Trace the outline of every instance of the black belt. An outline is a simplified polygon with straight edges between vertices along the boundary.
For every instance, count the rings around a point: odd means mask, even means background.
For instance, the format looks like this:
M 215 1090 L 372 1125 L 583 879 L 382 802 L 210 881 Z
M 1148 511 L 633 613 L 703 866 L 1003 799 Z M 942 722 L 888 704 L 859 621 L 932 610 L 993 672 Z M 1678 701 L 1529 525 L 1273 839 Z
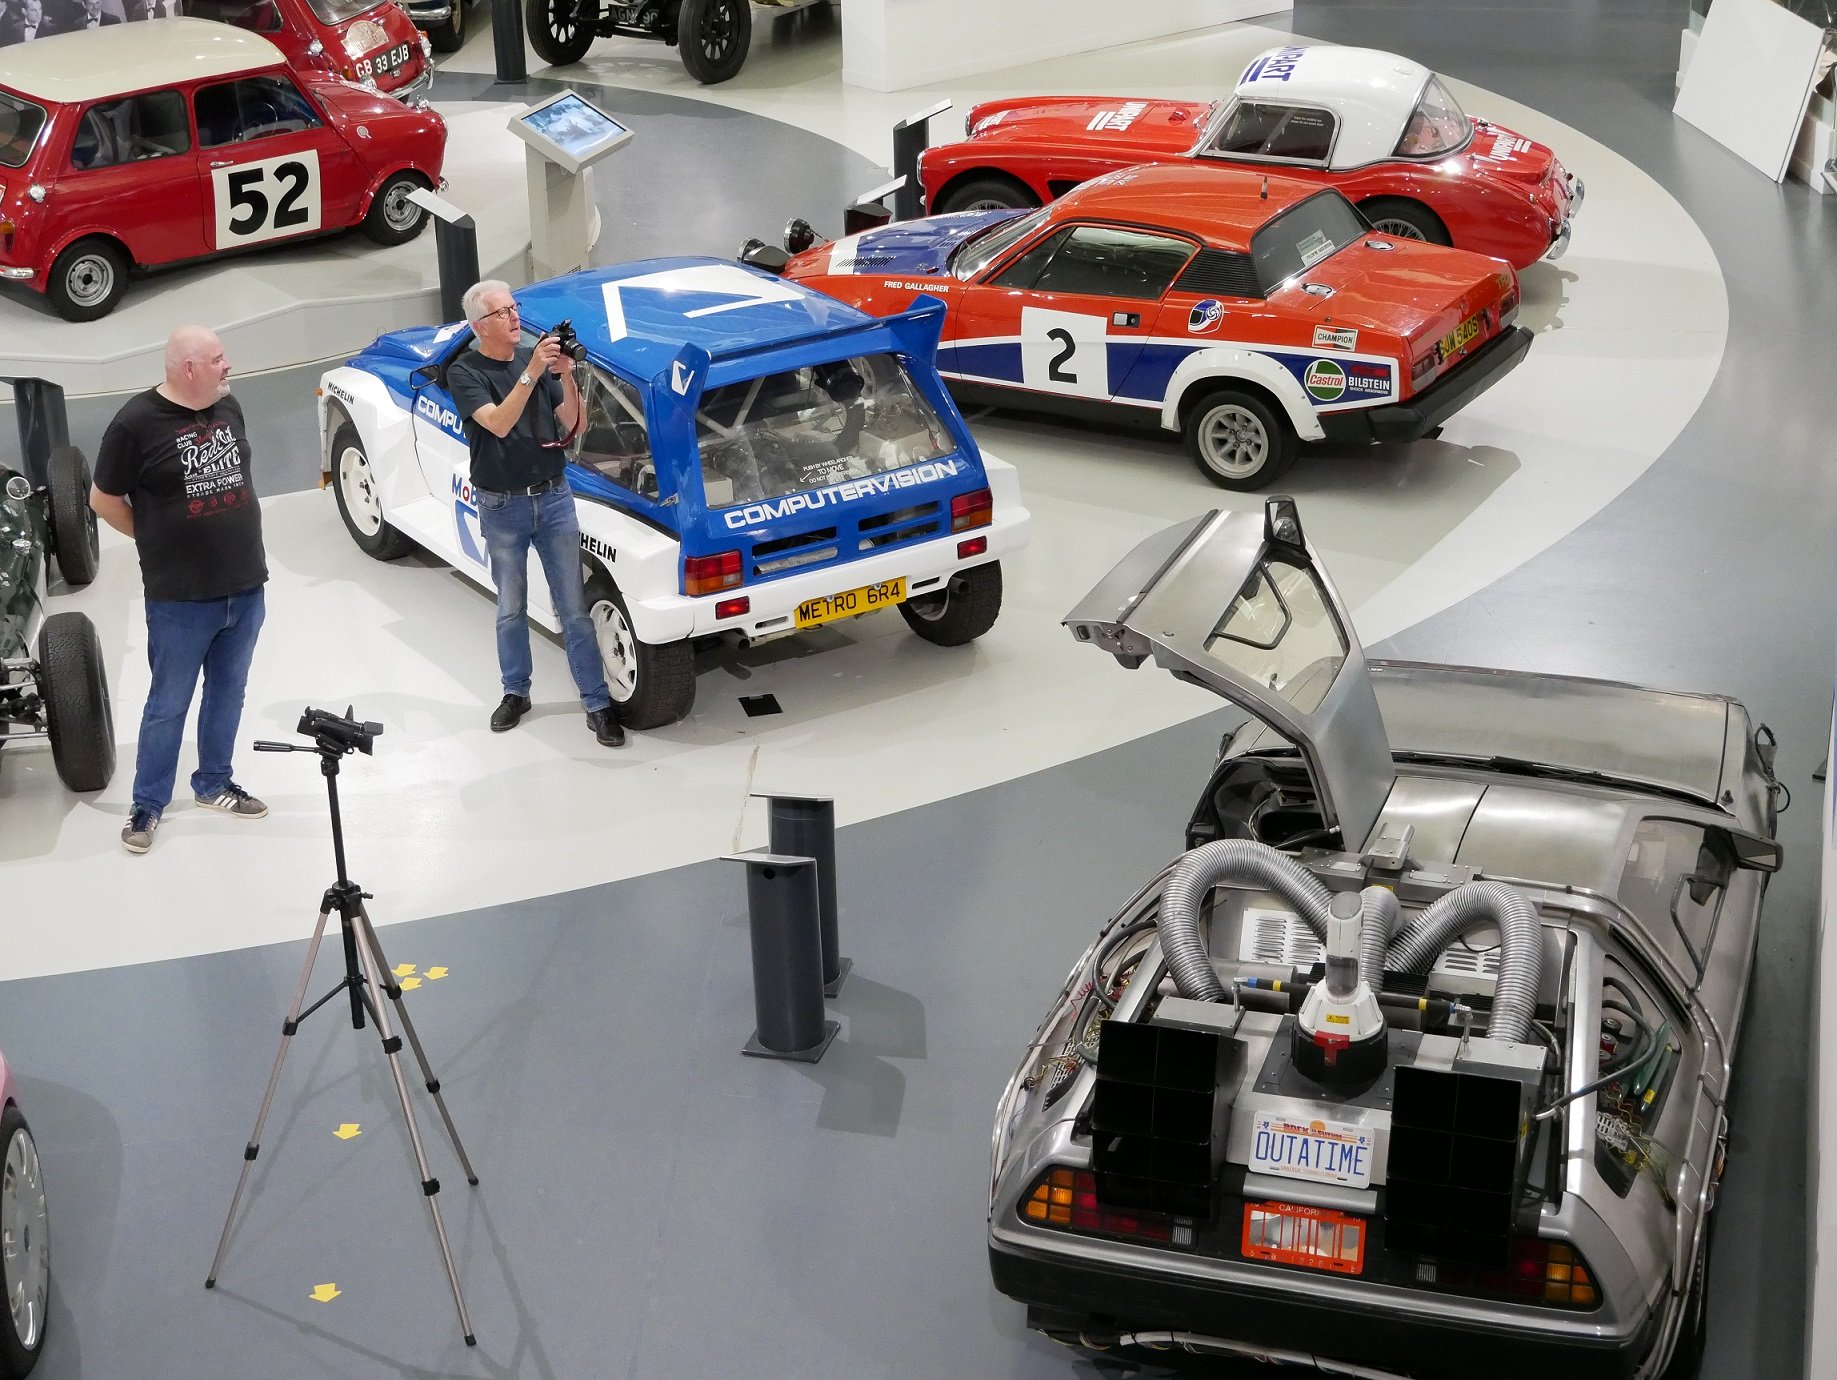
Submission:
M 479 491 L 507 497 L 529 497 L 538 496 L 547 492 L 565 487 L 566 479 L 565 474 L 532 486 L 502 490 L 481 488 Z

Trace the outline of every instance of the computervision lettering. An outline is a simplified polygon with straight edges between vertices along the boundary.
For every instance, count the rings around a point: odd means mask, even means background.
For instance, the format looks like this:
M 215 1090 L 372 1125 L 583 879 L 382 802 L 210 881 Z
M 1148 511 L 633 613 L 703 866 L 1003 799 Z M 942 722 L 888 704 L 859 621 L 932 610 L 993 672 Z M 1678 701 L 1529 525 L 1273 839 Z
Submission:
M 745 505 L 725 512 L 722 520 L 731 530 L 760 525 L 864 498 L 884 495 L 893 491 L 953 477 L 966 471 L 967 462 L 958 460 L 940 460 L 898 470 L 887 474 L 846 481 L 825 488 Z

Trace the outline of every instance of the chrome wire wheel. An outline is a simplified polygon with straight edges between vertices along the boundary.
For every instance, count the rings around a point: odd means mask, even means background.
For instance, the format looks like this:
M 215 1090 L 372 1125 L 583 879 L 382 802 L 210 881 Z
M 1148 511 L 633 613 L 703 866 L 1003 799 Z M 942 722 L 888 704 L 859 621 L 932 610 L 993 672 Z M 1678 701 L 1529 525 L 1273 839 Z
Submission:
M 30 1133 L 14 1112 L 7 1120 L 15 1123 L 0 1162 L 0 1283 L 4 1284 L 11 1325 L 20 1346 L 28 1352 L 35 1351 L 42 1340 L 49 1287 L 49 1245 L 47 1205 L 35 1145 Z
M 1262 419 L 1242 404 L 1231 402 L 1216 405 L 1208 409 L 1199 424 L 1198 441 L 1204 463 L 1223 478 L 1242 481 L 1252 478 L 1263 469 L 1269 459 L 1271 439 Z
M 384 520 L 373 473 L 363 450 L 356 446 L 346 445 L 339 453 L 337 461 L 337 482 L 351 520 L 366 537 L 374 537 L 381 532 Z
M 1374 220 L 1371 227 L 1374 232 L 1396 238 L 1426 242 L 1427 238 L 1419 226 L 1409 221 L 1388 217 Z
M 615 703 L 624 704 L 632 700 L 637 690 L 638 674 L 638 656 L 635 636 L 624 612 L 613 598 L 601 596 L 590 601 L 589 612 L 611 696 Z

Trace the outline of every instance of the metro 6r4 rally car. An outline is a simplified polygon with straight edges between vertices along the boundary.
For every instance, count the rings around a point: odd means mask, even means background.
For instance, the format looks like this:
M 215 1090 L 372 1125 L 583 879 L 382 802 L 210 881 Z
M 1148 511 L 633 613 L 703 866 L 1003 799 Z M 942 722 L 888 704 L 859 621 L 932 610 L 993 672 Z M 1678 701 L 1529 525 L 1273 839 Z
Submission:
M 690 712 L 694 696 L 693 643 L 716 636 L 751 644 L 894 606 L 917 635 L 940 646 L 967 643 L 992 627 L 1002 603 L 1001 558 L 1025 545 L 1028 520 L 1013 467 L 981 455 L 932 365 L 945 308 L 934 301 L 881 321 L 804 288 L 731 263 L 682 257 L 592 270 L 535 284 L 516 293 L 526 343 L 571 322 L 586 414 L 566 453 L 582 531 L 582 576 L 620 721 L 637 729 L 670 724 Z M 467 326 L 458 324 L 390 333 L 321 381 L 323 465 L 347 529 L 362 550 L 385 561 L 422 545 L 489 589 L 492 583 L 469 476 L 469 452 L 445 372 L 473 338 Z M 556 629 L 544 579 L 529 581 L 531 618 Z
M 1106 174 L 1029 214 L 981 210 L 870 229 L 791 256 L 753 242 L 742 255 L 876 314 L 904 310 L 921 293 L 949 304 L 938 364 L 958 397 L 1179 431 L 1199 472 L 1226 489 L 1259 489 L 1288 470 L 1299 440 L 1411 440 L 1425 435 L 1515 367 L 1531 344 L 1531 332 L 1514 325 L 1520 298 L 1516 273 L 1502 260 L 1374 233 L 1339 192 L 1286 178 L 1153 165 Z M 797 248 L 808 227 L 793 221 L 785 249 Z

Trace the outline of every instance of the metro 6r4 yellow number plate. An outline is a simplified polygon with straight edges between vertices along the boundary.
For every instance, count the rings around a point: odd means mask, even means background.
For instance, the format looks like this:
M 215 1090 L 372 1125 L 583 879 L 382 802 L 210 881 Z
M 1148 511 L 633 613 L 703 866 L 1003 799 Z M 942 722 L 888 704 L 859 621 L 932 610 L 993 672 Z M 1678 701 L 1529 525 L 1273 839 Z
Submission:
M 1452 356 L 1464 348 L 1479 336 L 1483 329 L 1483 313 L 1468 318 L 1442 339 L 1439 344 L 1441 355 L 1445 358 Z
M 796 625 L 800 628 L 808 628 L 899 604 L 907 598 L 906 578 L 901 577 L 810 600 L 798 606 L 795 612 Z

